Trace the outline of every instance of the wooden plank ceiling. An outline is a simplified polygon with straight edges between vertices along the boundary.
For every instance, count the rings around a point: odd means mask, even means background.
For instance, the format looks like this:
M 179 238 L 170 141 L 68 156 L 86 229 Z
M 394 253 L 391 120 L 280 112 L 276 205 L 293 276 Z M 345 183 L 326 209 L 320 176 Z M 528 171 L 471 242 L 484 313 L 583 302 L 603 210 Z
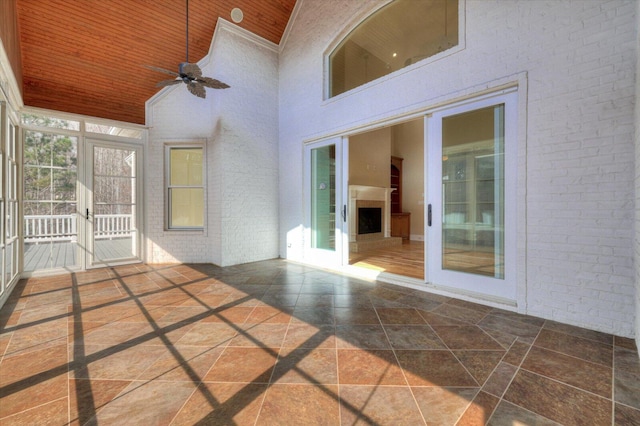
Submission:
M 185 61 L 186 23 L 186 0 L 17 0 L 18 20 L 21 48 L 23 80 L 23 98 L 25 105 L 133 123 L 144 124 L 144 103 L 159 90 L 155 86 L 155 82 L 172 77 L 146 69 L 145 64 L 178 71 L 178 64 Z M 238 25 L 272 42 L 279 44 L 296 0 L 189 0 L 189 61 L 196 62 L 207 54 L 218 17 L 231 21 L 231 9 L 238 7 L 244 12 L 244 20 Z

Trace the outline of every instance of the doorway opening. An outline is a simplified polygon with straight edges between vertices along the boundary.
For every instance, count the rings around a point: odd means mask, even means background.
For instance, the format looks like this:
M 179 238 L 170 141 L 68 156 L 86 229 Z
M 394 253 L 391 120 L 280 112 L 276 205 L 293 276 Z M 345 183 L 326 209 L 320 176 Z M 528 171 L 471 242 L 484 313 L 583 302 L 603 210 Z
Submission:
M 349 137 L 349 209 L 352 220 L 350 224 L 349 265 L 361 268 L 423 280 L 425 276 L 425 264 L 424 243 L 425 237 L 424 214 L 424 118 L 413 120 Z M 380 220 L 380 231 L 361 233 L 361 215 L 369 215 L 371 209 L 376 210 L 375 221 Z

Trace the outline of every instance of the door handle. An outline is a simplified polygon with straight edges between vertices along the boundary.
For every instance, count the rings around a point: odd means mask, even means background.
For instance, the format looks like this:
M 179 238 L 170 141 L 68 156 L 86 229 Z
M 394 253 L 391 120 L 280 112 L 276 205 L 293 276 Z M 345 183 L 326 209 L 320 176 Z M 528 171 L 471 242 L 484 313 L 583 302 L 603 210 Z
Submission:
M 346 222 L 346 205 L 343 205 L 342 214 L 343 223 L 344 222 Z
M 86 219 L 89 220 L 89 217 L 90 213 L 88 207 L 86 210 Z
M 428 208 L 427 217 L 428 226 L 431 227 L 432 225 L 432 205 L 430 204 L 428 204 Z

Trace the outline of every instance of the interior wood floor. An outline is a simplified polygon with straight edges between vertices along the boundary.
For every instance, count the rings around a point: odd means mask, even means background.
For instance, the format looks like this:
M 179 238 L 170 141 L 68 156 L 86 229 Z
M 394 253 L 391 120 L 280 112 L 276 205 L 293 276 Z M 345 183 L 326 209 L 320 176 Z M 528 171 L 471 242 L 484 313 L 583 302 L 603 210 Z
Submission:
M 418 279 L 424 279 L 424 242 L 416 241 L 405 241 L 402 245 L 369 250 L 356 253 L 350 253 L 349 264 L 354 266 L 386 272 Z M 494 253 L 466 250 L 448 250 L 445 259 L 445 268 L 481 275 L 493 276 L 495 272 Z
M 406 241 L 401 245 L 370 250 L 364 252 L 354 253 L 350 253 L 349 264 L 363 268 L 372 269 L 404 276 L 421 279 L 424 279 L 424 242 L 416 241 Z

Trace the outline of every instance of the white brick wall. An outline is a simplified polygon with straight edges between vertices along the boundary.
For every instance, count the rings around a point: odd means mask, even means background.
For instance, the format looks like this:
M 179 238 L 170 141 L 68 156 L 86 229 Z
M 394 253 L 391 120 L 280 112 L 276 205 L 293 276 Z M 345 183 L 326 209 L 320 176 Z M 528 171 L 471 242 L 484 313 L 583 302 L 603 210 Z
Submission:
M 275 47 L 239 30 L 230 23 L 218 23 L 208 58 L 202 66 L 203 74 L 225 82 L 232 87 L 225 90 L 207 90 L 207 99 L 195 98 L 181 85 L 160 94 L 147 103 L 147 121 L 151 125 L 146 161 L 147 261 L 153 263 L 178 261 L 185 262 L 211 262 L 223 266 L 277 257 L 278 225 L 277 80 L 277 51 Z M 164 213 L 163 152 L 165 142 L 179 142 L 206 141 L 207 216 L 205 232 L 164 231 Z
M 519 163 L 519 176 L 525 179 L 517 194 L 522 203 L 520 251 L 518 309 L 524 313 L 625 336 L 635 336 L 635 296 L 634 243 L 634 130 L 635 74 L 637 66 L 637 2 L 620 0 L 506 1 L 469 0 L 461 3 L 465 12 L 465 48 L 460 52 L 406 72 L 402 72 L 340 98 L 323 102 L 323 55 L 339 36 L 350 30 L 354 17 L 360 17 L 381 3 L 375 0 L 343 1 L 303 0 L 291 25 L 280 56 L 279 90 L 280 161 L 280 253 L 295 260 L 302 257 L 303 190 L 302 185 L 302 141 L 345 132 L 378 120 L 445 102 L 457 95 L 492 85 L 494 81 L 517 80 L 519 75 L 526 75 L 525 123 L 518 123 L 526 150 Z
M 636 85 L 635 122 L 635 162 L 636 166 L 635 175 L 635 186 L 636 190 L 635 199 L 636 204 L 635 217 L 635 291 L 636 322 L 635 326 L 636 334 L 636 344 L 640 352 L 640 254 L 640 106 L 637 101 L 640 97 L 640 2 L 638 2 L 636 12 Z

